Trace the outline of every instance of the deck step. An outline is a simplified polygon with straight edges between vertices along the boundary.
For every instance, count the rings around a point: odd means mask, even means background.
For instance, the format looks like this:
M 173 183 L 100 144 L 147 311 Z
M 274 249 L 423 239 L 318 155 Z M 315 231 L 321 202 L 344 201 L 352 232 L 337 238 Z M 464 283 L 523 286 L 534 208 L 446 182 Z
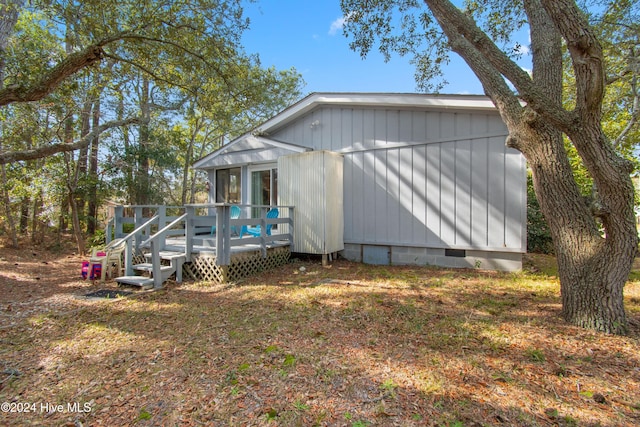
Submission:
M 171 260 L 186 257 L 184 252 L 172 251 L 160 251 L 159 254 L 160 258 L 164 260 Z M 146 253 L 144 258 L 150 259 L 153 255 L 150 253 Z
M 154 280 L 151 278 L 140 276 L 124 276 L 115 278 L 115 281 L 119 284 L 127 285 L 132 286 L 138 286 L 144 289 L 150 289 L 154 287 Z
M 139 271 L 144 271 L 148 272 L 151 271 L 153 266 L 152 263 L 139 263 L 141 264 L 136 264 L 132 266 L 133 269 Z
M 153 264 L 151 263 L 144 263 L 140 264 L 137 264 L 132 266 L 133 269 L 138 271 L 142 271 L 152 273 L 153 269 Z M 175 271 L 173 267 L 172 266 L 168 266 L 162 265 L 160 269 L 161 272 L 164 273 L 170 271 Z

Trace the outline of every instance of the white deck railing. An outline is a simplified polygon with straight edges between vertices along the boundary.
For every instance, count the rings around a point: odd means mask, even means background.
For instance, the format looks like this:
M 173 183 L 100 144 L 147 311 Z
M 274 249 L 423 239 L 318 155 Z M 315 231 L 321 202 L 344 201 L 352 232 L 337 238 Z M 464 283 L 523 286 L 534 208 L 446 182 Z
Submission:
M 191 204 L 183 207 L 158 205 L 132 206 L 117 206 L 114 210 L 114 215 L 107 223 L 107 243 L 113 238 L 124 238 L 129 242 L 126 256 L 130 265 L 133 252 L 138 252 L 145 246 L 152 246 L 154 255 L 167 247 L 167 238 L 184 236 L 185 242 L 185 257 L 189 262 L 194 248 L 194 241 L 197 237 L 210 235 L 212 227 L 216 227 L 215 237 L 216 265 L 226 265 L 230 263 L 232 247 L 249 246 L 258 246 L 264 257 L 270 244 L 280 242 L 291 245 L 293 241 L 293 206 L 237 205 L 242 211 L 240 218 L 231 219 L 231 204 Z M 239 231 L 244 227 L 254 227 L 259 225 L 261 234 L 257 237 L 232 234 L 233 229 Z M 279 209 L 279 218 L 266 218 L 267 211 L 275 207 Z M 134 224 L 135 228 L 129 233 L 125 232 L 126 224 Z M 267 225 L 273 225 L 272 235 L 266 235 Z M 130 266 L 125 263 L 126 274 L 130 274 Z M 153 264 L 160 263 L 153 255 Z M 175 212 L 180 215 L 168 215 Z

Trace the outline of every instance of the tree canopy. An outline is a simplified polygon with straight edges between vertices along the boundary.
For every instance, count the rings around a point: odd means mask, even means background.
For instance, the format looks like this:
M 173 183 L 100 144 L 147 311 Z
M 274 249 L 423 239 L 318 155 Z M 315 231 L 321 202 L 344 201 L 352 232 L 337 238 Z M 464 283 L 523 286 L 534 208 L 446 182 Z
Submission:
M 79 242 L 82 238 L 80 228 L 86 225 L 90 235 L 94 232 L 99 200 L 114 199 L 128 203 L 194 202 L 198 191 L 203 189 L 202 179 L 190 168 L 194 160 L 217 147 L 224 140 L 246 131 L 299 98 L 303 81 L 296 69 L 282 70 L 263 67 L 258 56 L 245 54 L 240 38 L 249 25 L 240 0 L 152 0 L 111 2 L 95 1 L 69 2 L 65 0 L 0 0 L 0 162 L 2 166 L 5 208 L 0 226 L 11 233 L 19 212 L 37 212 L 43 223 L 52 223 L 57 215 L 60 229 L 65 229 L 70 219 Z M 39 169 L 51 178 L 29 191 L 18 191 L 18 182 L 34 183 Z M 45 214 L 42 204 L 57 206 Z

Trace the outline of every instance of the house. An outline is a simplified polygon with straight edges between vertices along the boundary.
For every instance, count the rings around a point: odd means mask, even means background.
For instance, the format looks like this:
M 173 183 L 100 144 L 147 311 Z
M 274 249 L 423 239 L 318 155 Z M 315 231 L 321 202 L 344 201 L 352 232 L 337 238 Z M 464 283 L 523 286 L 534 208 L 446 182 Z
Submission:
M 347 259 L 376 264 L 409 264 L 513 270 L 520 270 L 526 246 L 526 162 L 520 153 L 505 146 L 507 130 L 491 100 L 485 96 L 372 93 L 313 93 L 268 120 L 251 132 L 237 138 L 196 162 L 194 167 L 208 171 L 210 202 L 253 205 L 293 205 L 295 214 L 293 252 L 324 253 L 338 252 Z

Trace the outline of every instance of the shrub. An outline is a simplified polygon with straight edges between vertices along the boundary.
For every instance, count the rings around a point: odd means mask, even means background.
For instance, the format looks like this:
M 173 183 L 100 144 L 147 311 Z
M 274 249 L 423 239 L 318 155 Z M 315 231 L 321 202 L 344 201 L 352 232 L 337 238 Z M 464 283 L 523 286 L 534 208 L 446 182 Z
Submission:
M 531 173 L 529 173 L 527 180 L 527 251 L 536 253 L 553 254 L 554 250 L 550 231 L 543 214 L 540 209 L 539 203 L 534 191 Z

